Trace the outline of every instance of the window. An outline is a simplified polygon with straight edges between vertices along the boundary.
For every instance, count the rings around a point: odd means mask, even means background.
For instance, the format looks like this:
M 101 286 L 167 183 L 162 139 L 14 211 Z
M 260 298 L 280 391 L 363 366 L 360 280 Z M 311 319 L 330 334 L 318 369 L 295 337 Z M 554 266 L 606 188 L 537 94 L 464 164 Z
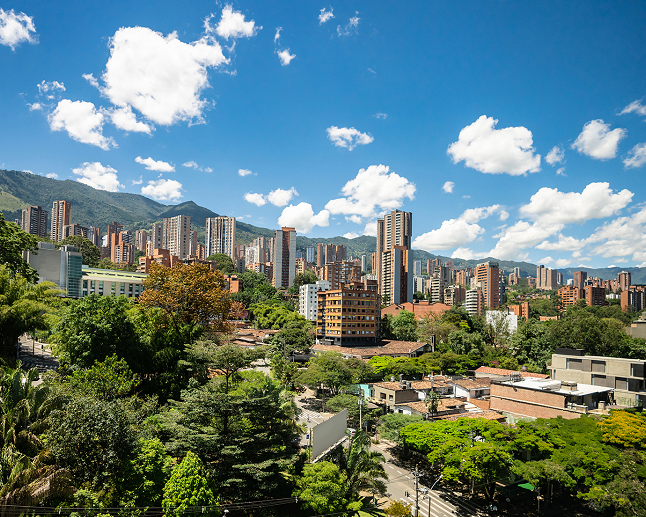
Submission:
M 592 360 L 591 363 L 591 371 L 594 372 L 601 373 L 605 373 L 606 371 L 606 365 L 605 361 Z
M 628 390 L 628 380 L 624 378 L 616 378 L 615 381 L 615 389 L 624 390 Z
M 568 358 L 566 361 L 566 368 L 569 369 L 582 370 L 582 359 L 574 359 Z

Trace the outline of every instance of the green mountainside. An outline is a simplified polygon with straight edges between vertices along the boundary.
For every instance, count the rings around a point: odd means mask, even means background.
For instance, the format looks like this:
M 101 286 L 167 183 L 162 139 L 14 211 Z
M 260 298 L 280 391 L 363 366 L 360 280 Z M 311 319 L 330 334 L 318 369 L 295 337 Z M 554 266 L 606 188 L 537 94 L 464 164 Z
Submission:
M 58 180 L 20 171 L 0 170 L 0 210 L 8 221 L 21 218 L 21 210 L 27 206 L 36 204 L 50 211 L 53 201 L 64 199 L 72 203 L 72 222 L 87 226 L 99 226 L 103 232 L 111 221 L 118 221 L 127 229 L 148 229 L 155 222 L 159 222 L 162 218 L 183 215 L 191 216 L 192 226 L 197 229 L 200 242 L 204 242 L 205 219 L 219 214 L 190 200 L 176 205 L 165 205 L 138 194 L 101 191 L 73 180 Z M 296 248 L 304 252 L 307 247 L 330 243 L 346 245 L 348 256 L 359 257 L 366 254 L 370 265 L 371 254 L 376 250 L 376 237 L 363 236 L 352 239 L 340 236 L 329 238 L 312 238 L 298 235 Z M 439 258 L 443 261 L 452 260 L 456 269 L 473 268 L 479 263 L 489 260 L 499 262 L 501 269 L 508 273 L 518 266 L 524 277 L 536 275 L 536 265 L 526 262 L 504 261 L 491 258 L 476 260 L 455 259 L 418 250 L 413 250 L 414 260 L 421 260 L 425 270 L 427 260 Z M 621 270 L 631 271 L 633 284 L 646 284 L 646 268 L 617 268 L 600 269 L 580 268 L 570 268 L 560 269 L 566 279 L 572 278 L 574 271 L 587 271 L 588 275 L 606 279 L 616 278 Z M 237 220 L 236 227 L 236 240 L 238 244 L 248 244 L 257 236 L 274 237 L 274 229 L 260 228 Z

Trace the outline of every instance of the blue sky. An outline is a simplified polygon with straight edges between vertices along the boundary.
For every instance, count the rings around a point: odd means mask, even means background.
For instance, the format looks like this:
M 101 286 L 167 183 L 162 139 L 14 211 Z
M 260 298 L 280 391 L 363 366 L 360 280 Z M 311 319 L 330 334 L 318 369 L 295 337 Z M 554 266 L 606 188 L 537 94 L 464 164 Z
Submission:
M 306 236 L 373 235 L 376 217 L 393 207 L 413 212 L 414 246 L 438 254 L 470 258 L 487 256 L 544 263 L 553 267 L 579 266 L 646 265 L 646 4 L 639 2 L 235 2 L 0 2 L 0 117 L 0 167 L 84 182 L 97 188 L 143 194 L 169 204 L 188 200 L 261 227 L 296 226 Z

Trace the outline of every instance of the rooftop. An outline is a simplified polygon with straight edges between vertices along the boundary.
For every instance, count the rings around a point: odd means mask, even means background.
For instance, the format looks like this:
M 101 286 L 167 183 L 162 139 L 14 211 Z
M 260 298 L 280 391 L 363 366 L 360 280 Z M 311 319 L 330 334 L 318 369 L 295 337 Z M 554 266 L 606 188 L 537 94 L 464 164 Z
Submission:
M 489 367 L 482 366 L 475 370 L 476 373 L 481 373 L 494 375 L 507 376 L 516 375 L 520 374 L 522 378 L 534 378 L 545 379 L 549 378 L 549 375 L 524 371 L 519 371 L 511 370 Z
M 355 347 L 348 347 L 333 345 L 315 344 L 310 348 L 315 351 L 331 351 L 338 352 L 345 355 L 350 355 L 363 358 L 364 357 L 383 356 L 407 354 L 414 352 L 425 346 L 426 343 L 404 341 L 384 340 L 375 346 Z
M 424 380 L 422 381 L 403 381 L 411 383 L 411 390 L 421 390 L 434 388 L 441 387 L 446 387 L 447 385 L 444 381 L 436 380 L 432 382 Z M 374 383 L 374 385 L 387 389 L 390 389 L 396 391 L 401 391 L 409 388 L 403 388 L 398 381 L 385 381 Z
M 466 402 L 458 398 L 442 398 L 438 400 L 438 412 L 461 409 L 466 405 Z M 395 404 L 398 406 L 406 406 L 422 414 L 429 413 L 429 410 L 426 402 L 422 401 L 416 401 L 407 403 Z
M 466 379 L 462 379 L 450 381 L 450 383 L 469 390 L 473 389 L 477 389 L 490 388 L 491 383 L 491 379 L 487 378 L 475 380 Z
M 501 384 L 518 388 L 523 388 L 536 390 L 547 391 L 564 395 L 584 396 L 589 394 L 598 393 L 602 393 L 614 391 L 614 389 L 605 387 L 591 385 L 579 383 L 567 383 L 564 381 L 558 381 L 550 379 L 534 379 L 528 378 L 517 382 L 509 381 L 503 381 Z
M 502 414 L 495 411 L 490 410 L 488 411 L 478 411 L 472 412 L 460 413 L 453 415 L 439 416 L 438 419 L 454 421 L 460 418 L 483 418 L 489 420 L 505 420 L 505 418 Z

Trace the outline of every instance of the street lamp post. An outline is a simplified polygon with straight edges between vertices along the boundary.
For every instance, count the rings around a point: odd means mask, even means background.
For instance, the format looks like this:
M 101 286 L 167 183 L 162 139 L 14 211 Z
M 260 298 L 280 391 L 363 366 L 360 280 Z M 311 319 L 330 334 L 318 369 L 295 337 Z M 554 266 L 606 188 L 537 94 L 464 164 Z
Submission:
M 360 423 L 359 430 L 363 429 L 362 428 L 362 402 L 363 402 L 361 398 L 359 398 L 358 401 L 360 413 Z
M 428 497 L 429 506 L 428 511 L 428 517 L 431 517 L 431 500 L 432 491 L 435 485 L 442 479 L 443 475 L 441 474 L 433 484 L 429 490 Z

